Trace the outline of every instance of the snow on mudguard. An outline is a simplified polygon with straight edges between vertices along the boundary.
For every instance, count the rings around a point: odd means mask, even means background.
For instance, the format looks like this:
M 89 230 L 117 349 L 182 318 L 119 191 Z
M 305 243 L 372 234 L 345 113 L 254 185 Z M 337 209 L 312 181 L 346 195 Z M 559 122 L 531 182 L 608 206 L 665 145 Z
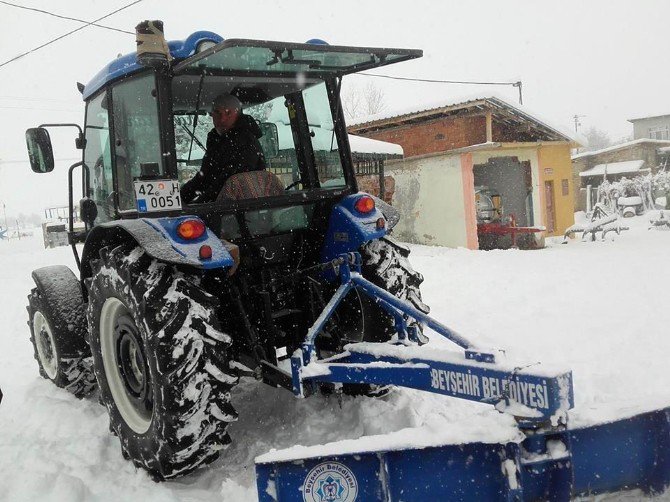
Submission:
M 362 196 L 369 196 L 365 194 L 354 194 L 344 198 L 334 207 L 332 211 L 322 254 L 322 262 L 330 261 L 343 253 L 357 250 L 366 242 L 383 237 L 386 233 L 386 227 L 377 228 L 377 222 L 380 218 L 384 218 L 382 211 L 376 207 L 367 214 L 362 214 L 355 209 L 355 203 Z
M 179 237 L 176 231 L 177 226 L 183 221 L 196 219 L 192 216 L 182 216 L 184 217 L 147 219 L 121 220 L 107 222 L 94 227 L 87 238 L 86 248 L 94 249 L 98 241 L 104 238 L 110 230 L 118 229 L 127 233 L 146 251 L 148 255 L 162 262 L 190 266 L 202 269 L 210 269 L 234 266 L 234 260 L 222 242 L 210 229 L 206 228 L 204 233 L 201 237 L 191 240 L 185 240 Z M 211 258 L 204 260 L 199 257 L 200 248 L 206 245 L 211 248 Z M 87 253 L 85 248 L 83 263 L 87 262 L 86 257 Z

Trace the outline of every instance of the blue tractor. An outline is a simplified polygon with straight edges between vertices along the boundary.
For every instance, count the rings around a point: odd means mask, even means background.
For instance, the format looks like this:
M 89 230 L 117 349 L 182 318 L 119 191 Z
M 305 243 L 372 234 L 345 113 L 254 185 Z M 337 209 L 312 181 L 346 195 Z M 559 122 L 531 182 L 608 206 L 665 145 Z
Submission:
M 67 267 L 53 266 L 35 269 L 28 307 L 31 339 L 41 375 L 81 398 L 97 388 L 124 456 L 159 480 L 178 477 L 216 459 L 230 441 L 226 426 L 237 418 L 229 393 L 241 376 L 251 376 L 302 397 L 318 392 L 379 393 L 392 384 L 481 403 L 513 416 L 521 433 L 497 444 L 387 444 L 377 441 L 275 452 L 256 458 L 258 493 L 260 500 L 568 500 L 573 496 L 640 487 L 651 494 L 670 487 L 670 407 L 596 425 L 569 428 L 568 412 L 574 405 L 572 373 L 563 369 L 506 361 L 501 352 L 483 348 L 429 316 L 419 289 L 423 277 L 408 264 L 408 250 L 387 236 L 400 215 L 382 201 L 358 192 L 339 95 L 342 78 L 348 74 L 420 57 L 420 50 L 331 46 L 320 40 L 296 43 L 224 39 L 212 32 L 196 32 L 183 41 L 165 42 L 161 23 L 145 21 L 137 29 L 138 52 L 114 60 L 81 89 L 86 106 L 85 120 L 76 140 L 83 159 L 69 168 L 69 214 L 74 212 L 74 172 L 81 172 L 79 212 L 85 228 L 76 230 L 70 217 L 68 236 L 79 270 L 79 278 Z M 181 187 L 200 170 L 211 122 L 205 118 L 216 95 L 234 94 L 258 127 L 266 169 L 232 175 L 211 203 L 184 203 Z M 44 124 L 25 133 L 32 170 L 41 173 L 52 171 L 55 163 L 48 128 L 74 124 Z M 426 342 L 425 327 L 457 346 L 456 352 Z
M 29 295 L 29 323 L 40 374 L 80 397 L 99 387 L 100 399 L 109 411 L 111 430 L 120 438 L 124 456 L 160 480 L 182 475 L 215 459 L 230 440 L 225 429 L 238 416 L 230 403 L 230 391 L 242 374 L 253 375 L 271 385 L 292 388 L 289 357 L 300 348 L 309 327 L 316 321 L 337 287 L 334 260 L 348 252 L 361 253 L 363 276 L 427 313 L 418 288 L 424 278 L 407 261 L 408 250 L 386 236 L 398 216 L 382 201 L 358 192 L 339 95 L 342 76 L 422 56 L 419 50 L 342 47 L 315 40 L 303 44 L 247 40 L 225 40 L 212 32 L 196 32 L 183 41 L 164 42 L 161 22 L 145 22 L 138 27 L 138 52 L 114 59 L 86 85 L 78 85 L 85 101 L 85 123 L 75 143 L 84 155 L 69 171 L 70 212 L 74 204 L 73 173 L 81 169 L 80 211 L 87 228 L 77 231 L 70 222 L 69 238 L 79 269 L 79 279 L 67 267 L 51 266 L 33 271 L 36 286 Z M 212 120 L 207 117 L 214 97 L 224 92 L 236 96 L 260 127 L 266 171 L 232 176 L 215 202 L 188 205 L 181 200 L 180 187 L 199 170 Z M 363 295 L 351 295 L 336 310 L 319 337 L 315 349 L 319 355 L 335 354 L 352 341 L 386 341 L 396 331 L 393 317 Z M 52 171 L 54 163 L 48 128 L 69 124 L 45 124 L 26 132 L 32 170 L 41 173 Z M 344 391 L 373 393 L 375 386 L 351 384 Z M 409 320 L 418 337 L 422 337 L 419 322 Z M 246 190 L 249 174 L 254 175 L 253 187 Z M 84 243 L 81 257 L 75 244 Z

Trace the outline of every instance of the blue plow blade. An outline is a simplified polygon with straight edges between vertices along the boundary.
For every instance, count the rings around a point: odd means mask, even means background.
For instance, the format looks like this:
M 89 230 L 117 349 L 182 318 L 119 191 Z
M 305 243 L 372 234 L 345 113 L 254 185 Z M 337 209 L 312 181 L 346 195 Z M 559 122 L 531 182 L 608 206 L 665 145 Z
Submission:
M 664 491 L 670 484 L 670 407 L 587 427 L 569 429 L 568 412 L 574 405 L 572 374 L 567 371 L 527 365 L 516 366 L 496 360 L 496 355 L 361 277 L 359 254 L 351 253 L 332 260 L 342 283 L 307 334 L 304 343 L 291 357 L 291 372 L 283 375 L 292 382 L 293 393 L 303 398 L 317 391 L 320 384 L 363 383 L 406 387 L 496 406 L 497 410 L 514 416 L 518 426 L 509 437 L 486 443 L 436 444 L 413 441 L 394 442 L 389 435 L 304 448 L 298 447 L 269 453 L 256 458 L 258 498 L 262 502 L 308 501 L 313 502 L 460 500 L 465 501 L 500 500 L 504 501 L 569 500 L 575 496 L 636 489 L 652 494 Z M 347 345 L 343 353 L 319 361 L 314 342 L 341 301 L 353 288 L 373 299 L 396 320 L 397 343 L 357 343 Z M 411 317 L 462 349 L 461 353 L 418 345 L 417 333 L 407 323 Z
M 264 502 L 307 501 L 311 502 L 334 501 L 344 502 L 363 501 L 502 501 L 569 500 L 573 497 L 625 490 L 640 489 L 648 494 L 662 493 L 670 484 L 670 407 L 610 422 L 568 431 L 554 440 L 566 441 L 567 448 L 558 448 L 556 452 L 534 456 L 527 449 L 530 437 L 522 441 L 499 444 L 472 443 L 386 450 L 350 451 L 338 453 L 338 443 L 312 448 L 316 451 L 328 450 L 327 454 L 310 455 L 310 449 L 292 454 L 291 450 L 273 452 L 256 458 L 258 500 Z

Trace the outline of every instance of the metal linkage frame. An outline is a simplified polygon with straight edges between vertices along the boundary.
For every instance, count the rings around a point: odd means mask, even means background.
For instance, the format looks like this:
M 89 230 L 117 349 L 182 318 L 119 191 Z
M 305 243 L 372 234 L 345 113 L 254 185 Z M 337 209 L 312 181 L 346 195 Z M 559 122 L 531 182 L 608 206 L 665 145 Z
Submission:
M 571 372 L 546 372 L 534 374 L 526 368 L 517 368 L 497 363 L 493 351 L 482 349 L 468 339 L 388 292 L 363 278 L 361 274 L 361 256 L 357 253 L 348 253 L 333 260 L 332 264 L 338 272 L 341 284 L 307 334 L 300 350 L 296 351 L 291 358 L 292 391 L 301 398 L 312 393 L 320 382 L 369 384 L 402 386 L 493 405 L 499 410 L 516 416 L 522 427 L 535 428 L 542 427 L 549 422 L 566 424 L 567 412 L 574 404 Z M 315 341 L 344 297 L 354 288 L 372 299 L 393 316 L 397 335 L 396 343 L 360 343 L 348 345 L 343 353 L 324 360 L 317 360 Z M 448 351 L 417 351 L 418 337 L 414 327 L 407 324 L 408 317 L 415 319 L 464 350 L 464 354 Z

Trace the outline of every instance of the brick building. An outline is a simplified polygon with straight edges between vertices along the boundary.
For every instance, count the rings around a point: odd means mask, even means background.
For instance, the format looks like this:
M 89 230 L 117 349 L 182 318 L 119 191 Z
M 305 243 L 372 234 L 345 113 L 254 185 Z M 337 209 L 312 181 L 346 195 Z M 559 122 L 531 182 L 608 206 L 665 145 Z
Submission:
M 615 181 L 625 177 L 629 178 L 637 175 L 656 171 L 657 167 L 665 164 L 669 155 L 670 141 L 645 138 L 635 140 L 595 151 L 580 153 L 572 157 L 573 177 L 576 210 L 587 210 L 587 191 L 590 186 L 593 193 L 600 184 L 605 175 L 609 181 Z
M 545 226 L 547 235 L 559 235 L 573 223 L 573 205 L 570 148 L 579 145 L 568 133 L 497 97 L 486 97 L 463 102 L 443 105 L 416 111 L 399 112 L 372 117 L 350 124 L 349 133 L 401 145 L 405 156 L 403 161 L 387 162 L 387 171 L 395 180 L 394 204 L 405 215 L 394 232 L 401 238 L 411 242 L 477 249 L 478 243 L 475 198 L 475 187 L 484 186 L 497 190 L 502 195 L 504 215 L 513 214 L 521 226 Z

